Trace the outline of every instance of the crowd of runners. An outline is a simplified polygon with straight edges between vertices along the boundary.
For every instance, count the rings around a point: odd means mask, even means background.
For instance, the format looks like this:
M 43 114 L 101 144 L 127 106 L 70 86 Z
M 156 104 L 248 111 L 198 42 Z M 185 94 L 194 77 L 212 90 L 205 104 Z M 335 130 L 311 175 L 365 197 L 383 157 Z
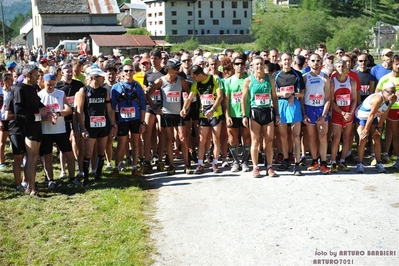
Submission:
M 198 175 L 208 171 L 215 173 L 245 171 L 256 177 L 261 177 L 260 167 L 264 167 L 268 176 L 277 178 L 279 171 L 291 171 L 294 176 L 303 176 L 302 170 L 319 171 L 324 174 L 350 170 L 347 164 L 356 164 L 356 173 L 363 173 L 365 152 L 371 156 L 370 162 L 378 173 L 386 172 L 383 164 L 390 163 L 399 152 L 399 56 L 389 49 L 384 49 L 381 54 L 382 64 L 374 65 L 373 57 L 367 52 L 358 49 L 348 52 L 338 47 L 334 53 L 328 53 L 325 44 L 320 44 L 313 50 L 297 48 L 293 53 L 270 50 L 237 52 L 231 49 L 215 54 L 196 49 L 192 52 L 183 49 L 173 54 L 154 49 L 149 52 L 129 57 L 99 54 L 94 56 L 83 54 L 73 59 L 66 56 L 61 62 L 53 55 L 44 53 L 33 61 L 21 60 L 9 61 L 2 67 L 2 102 L 0 132 L 0 170 L 6 167 L 4 154 L 8 135 L 11 141 L 14 158 L 13 167 L 17 190 L 37 196 L 35 184 L 37 164 L 39 158 L 45 170 L 45 178 L 50 189 L 57 188 L 53 172 L 53 157 L 59 154 L 61 169 L 60 178 L 68 178 L 73 185 L 89 185 L 91 175 L 97 180 L 103 179 L 103 168 L 116 176 L 129 168 L 133 176 L 141 177 L 154 172 L 164 172 L 173 176 L 179 168 L 175 165 L 182 159 L 185 173 Z M 393 166 L 399 169 L 399 160 Z M 351 150 L 355 142 L 358 149 Z

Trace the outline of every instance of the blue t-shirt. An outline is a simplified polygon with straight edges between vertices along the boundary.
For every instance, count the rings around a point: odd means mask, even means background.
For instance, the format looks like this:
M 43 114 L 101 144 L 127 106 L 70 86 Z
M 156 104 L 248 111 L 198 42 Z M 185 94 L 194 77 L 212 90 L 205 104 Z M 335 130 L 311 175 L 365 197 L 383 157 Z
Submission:
M 146 99 L 142 88 L 139 83 L 134 81 L 129 83 L 122 81 L 113 85 L 111 91 L 111 105 L 113 110 L 117 111 L 117 122 L 127 122 L 132 120 L 136 120 L 141 118 L 141 110 L 145 110 L 146 106 Z
M 373 67 L 370 72 L 371 74 L 371 80 L 376 82 L 376 83 L 385 75 L 389 73 L 391 73 L 392 70 L 390 69 L 388 69 L 382 66 L 382 64 L 380 64 Z

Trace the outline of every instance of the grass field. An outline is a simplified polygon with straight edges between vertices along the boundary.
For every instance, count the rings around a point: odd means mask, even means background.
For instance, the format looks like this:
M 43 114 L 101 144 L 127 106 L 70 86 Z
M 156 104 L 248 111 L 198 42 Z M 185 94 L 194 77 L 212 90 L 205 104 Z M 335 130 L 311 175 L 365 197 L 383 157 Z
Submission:
M 11 166 L 12 157 L 8 155 L 7 160 L 8 167 L 0 173 L 0 265 L 148 265 L 152 262 L 151 255 L 154 251 L 149 236 L 149 227 L 151 214 L 150 203 L 152 196 L 150 190 L 146 190 L 144 182 L 130 176 L 128 172 L 117 178 L 112 178 L 110 173 L 106 173 L 104 181 L 94 183 L 86 188 L 70 186 L 67 181 L 57 180 L 57 188 L 53 191 L 48 190 L 44 181 L 44 173 L 40 165 L 37 175 L 38 187 L 41 198 L 34 198 L 15 191 L 15 185 Z M 55 172 L 55 178 L 59 176 L 59 167 L 58 160 L 54 160 Z

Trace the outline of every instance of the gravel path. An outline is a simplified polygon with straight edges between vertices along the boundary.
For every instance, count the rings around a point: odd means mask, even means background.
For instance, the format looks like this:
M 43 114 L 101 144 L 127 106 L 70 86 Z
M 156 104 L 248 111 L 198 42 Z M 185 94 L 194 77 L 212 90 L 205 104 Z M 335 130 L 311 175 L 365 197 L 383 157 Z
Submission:
M 221 174 L 214 174 L 209 171 L 199 176 L 179 174 L 172 177 L 163 174 L 153 174 L 149 179 L 153 188 L 158 190 L 157 210 L 155 215 L 156 225 L 151 232 L 158 251 L 155 265 L 315 265 L 322 264 L 385 265 L 399 265 L 399 176 L 392 174 L 377 174 L 373 168 L 366 168 L 366 174 L 356 174 L 353 166 L 351 171 L 327 176 L 314 172 L 304 171 L 305 176 L 295 177 L 288 172 L 277 172 L 282 175 L 278 178 L 265 177 L 258 179 L 251 178 L 251 173 L 233 173 L 227 170 Z M 375 251 L 379 251 L 379 256 L 375 256 Z M 265 171 L 261 168 L 263 176 Z

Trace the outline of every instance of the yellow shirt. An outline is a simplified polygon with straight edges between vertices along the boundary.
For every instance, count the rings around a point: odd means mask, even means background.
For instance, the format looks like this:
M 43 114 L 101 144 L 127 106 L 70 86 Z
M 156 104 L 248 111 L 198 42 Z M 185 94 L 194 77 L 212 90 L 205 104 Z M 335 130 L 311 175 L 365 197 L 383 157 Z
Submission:
M 193 84 L 191 88 L 191 93 L 198 95 L 200 99 L 200 115 L 199 113 L 200 118 L 205 118 L 207 117 L 203 114 L 212 107 L 217 98 L 217 91 L 220 90 L 218 83 L 214 78 L 212 75 L 207 75 L 207 78 L 203 81 L 199 83 L 195 82 Z M 218 117 L 222 115 L 223 114 L 221 105 L 219 103 L 219 105 L 213 113 L 213 117 Z

